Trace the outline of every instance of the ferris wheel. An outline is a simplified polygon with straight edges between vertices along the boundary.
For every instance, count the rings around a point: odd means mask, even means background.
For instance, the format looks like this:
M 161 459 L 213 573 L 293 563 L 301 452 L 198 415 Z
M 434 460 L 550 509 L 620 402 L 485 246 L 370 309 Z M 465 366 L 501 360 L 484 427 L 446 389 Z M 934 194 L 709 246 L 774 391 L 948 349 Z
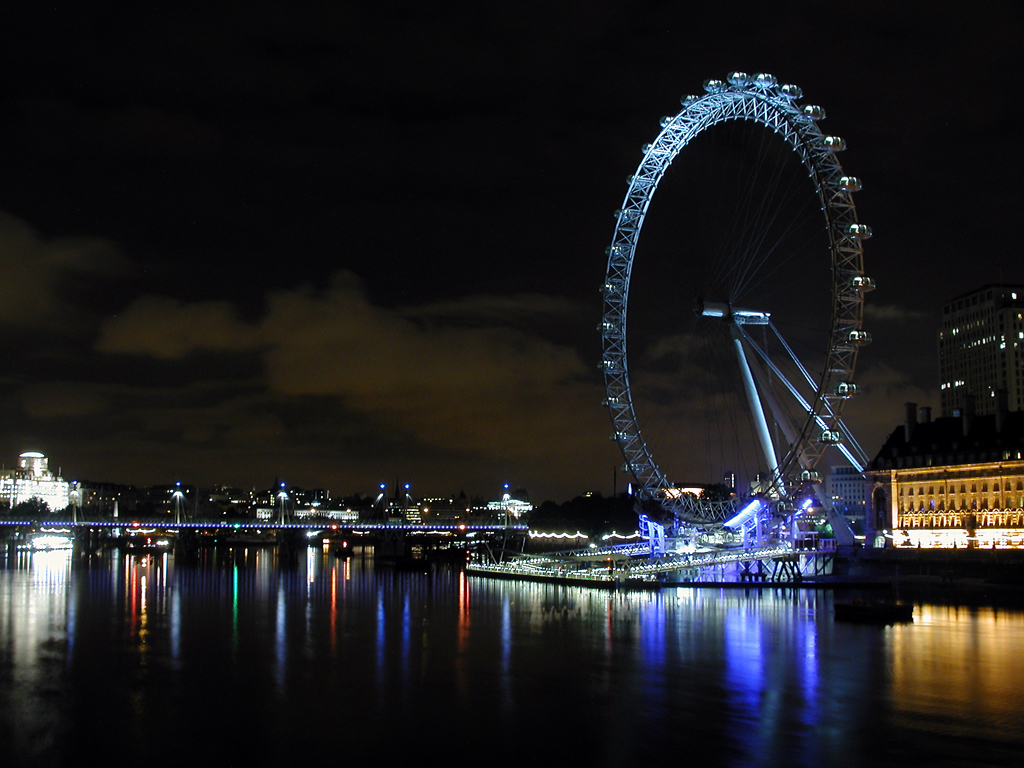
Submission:
M 862 182 L 844 173 L 836 154 L 845 148 L 844 140 L 819 129 L 825 111 L 817 105 L 800 105 L 802 90 L 768 75 L 733 72 L 724 80 L 707 80 L 703 95 L 685 96 L 676 116 L 662 118 L 660 133 L 644 150 L 617 216 L 603 286 L 602 367 L 613 432 L 641 498 L 656 501 L 682 522 L 721 522 L 749 495 L 740 492 L 727 502 L 701 500 L 679 490 L 689 481 L 721 478 L 744 456 L 759 468 L 748 484 L 762 497 L 795 501 L 804 487 L 820 483 L 819 463 L 829 450 L 839 450 L 860 469 L 867 461 L 841 419 L 844 403 L 859 391 L 853 376 L 859 350 L 871 340 L 862 323 L 864 293 L 875 286 L 863 269 L 863 241 L 871 236 L 870 228 L 858 222 L 853 197 Z M 751 435 L 732 457 L 725 457 L 725 447 L 740 441 L 741 430 Z M 722 416 L 716 426 L 697 428 L 698 419 L 716 413 Z M 714 360 L 722 361 L 717 381 L 710 374 Z M 651 218 L 641 247 L 640 233 L 650 213 Z M 706 389 L 700 400 L 696 394 L 698 378 Z M 675 447 L 689 438 L 693 446 Z

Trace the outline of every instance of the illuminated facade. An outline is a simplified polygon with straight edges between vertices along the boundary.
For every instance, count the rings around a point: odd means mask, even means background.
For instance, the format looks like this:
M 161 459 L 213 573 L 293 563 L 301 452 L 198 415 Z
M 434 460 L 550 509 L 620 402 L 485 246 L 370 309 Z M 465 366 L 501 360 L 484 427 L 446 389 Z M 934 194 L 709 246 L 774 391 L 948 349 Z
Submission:
M 47 456 L 37 452 L 26 452 L 19 456 L 18 468 L 0 472 L 0 500 L 12 507 L 36 497 L 45 502 L 52 512 L 68 508 L 70 495 L 70 484 L 49 471 Z
M 879 532 L 889 532 L 896 547 L 947 548 L 1024 548 L 1024 412 L 1000 410 L 993 414 L 977 416 L 967 410 L 962 416 L 929 419 L 929 409 L 921 408 L 919 421 L 915 404 L 908 404 L 906 423 L 892 433 L 866 473 L 872 484 L 868 517 Z
M 955 298 L 943 307 L 943 322 L 939 337 L 941 407 L 943 416 L 952 416 L 973 398 L 973 409 L 979 415 L 996 413 L 1000 406 L 996 401 L 1000 391 L 1005 391 L 1009 411 L 1024 410 L 1024 286 L 989 285 L 971 293 Z
M 487 503 L 486 508 L 487 512 L 512 519 L 518 520 L 525 515 L 529 514 L 533 509 L 533 505 L 528 502 L 512 498 L 509 493 L 505 493 L 500 501 L 491 501 Z

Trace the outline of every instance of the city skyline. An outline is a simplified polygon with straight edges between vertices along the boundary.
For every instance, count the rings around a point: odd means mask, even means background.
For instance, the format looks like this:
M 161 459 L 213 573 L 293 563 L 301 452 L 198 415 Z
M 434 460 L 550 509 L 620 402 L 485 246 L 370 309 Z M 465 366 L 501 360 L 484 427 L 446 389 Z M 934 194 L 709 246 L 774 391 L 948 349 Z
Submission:
M 61 464 L 64 475 L 145 485 L 165 483 L 268 485 L 276 478 L 345 495 L 402 477 L 426 493 L 484 494 L 506 482 L 538 499 L 564 500 L 589 490 L 610 494 L 619 455 L 600 398 L 599 292 L 615 209 L 660 116 L 678 112 L 678 97 L 732 70 L 772 73 L 827 110 L 824 126 L 848 140 L 843 166 L 864 181 L 857 210 L 876 235 L 865 246 L 865 268 L 879 288 L 867 297 L 864 322 L 875 342 L 863 352 L 856 376 L 865 396 L 849 405 L 848 420 L 869 455 L 874 455 L 909 401 L 939 407 L 937 341 L 943 303 L 984 283 L 1023 283 L 1010 226 L 1022 200 L 1011 167 L 992 159 L 992 148 L 1017 146 L 1021 105 L 1002 93 L 1021 73 L 1022 10 L 1014 3 L 986 2 L 971 6 L 868 3 L 851 12 L 808 4 L 781 11 L 752 4 L 696 11 L 616 4 L 584 12 L 480 10 L 479 16 L 253 8 L 242 18 L 220 2 L 198 11 L 139 8 L 113 18 L 90 9 L 16 11 L 8 25 L 0 132 L 6 167 L 0 186 L 0 308 L 7 353 L 0 386 L 5 415 L 0 453 L 39 450 Z M 835 52 L 830 60 L 808 54 L 808 43 Z

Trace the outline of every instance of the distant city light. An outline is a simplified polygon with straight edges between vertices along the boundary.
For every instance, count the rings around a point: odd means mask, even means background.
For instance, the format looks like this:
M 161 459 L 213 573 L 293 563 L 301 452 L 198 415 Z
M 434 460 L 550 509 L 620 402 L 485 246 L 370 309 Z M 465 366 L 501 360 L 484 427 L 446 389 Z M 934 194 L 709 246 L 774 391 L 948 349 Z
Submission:
M 43 550 L 70 549 L 73 545 L 73 540 L 69 535 L 45 534 L 33 537 L 31 541 L 31 546 L 33 550 Z

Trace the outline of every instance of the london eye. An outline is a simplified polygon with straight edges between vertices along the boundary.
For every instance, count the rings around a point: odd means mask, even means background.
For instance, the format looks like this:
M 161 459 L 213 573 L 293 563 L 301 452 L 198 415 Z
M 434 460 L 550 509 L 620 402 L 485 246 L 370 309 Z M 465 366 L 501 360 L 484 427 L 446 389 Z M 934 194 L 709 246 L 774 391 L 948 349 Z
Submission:
M 823 132 L 824 108 L 802 102 L 801 88 L 780 84 L 772 75 L 733 72 L 724 80 L 707 80 L 703 94 L 684 96 L 677 115 L 662 118 L 660 131 L 644 151 L 616 216 L 603 291 L 601 365 L 613 432 L 640 499 L 658 506 L 678 524 L 721 523 L 754 496 L 773 504 L 794 504 L 820 487 L 822 458 L 837 450 L 860 469 L 866 460 L 841 419 L 844 403 L 859 391 L 853 376 L 859 351 L 871 338 L 862 326 L 864 293 L 874 286 L 863 270 L 863 243 L 872 232 L 858 221 L 853 196 L 862 182 L 844 172 L 837 155 L 846 147 L 843 138 Z M 683 491 L 694 482 L 709 486 L 736 475 L 732 494 L 696 494 Z

